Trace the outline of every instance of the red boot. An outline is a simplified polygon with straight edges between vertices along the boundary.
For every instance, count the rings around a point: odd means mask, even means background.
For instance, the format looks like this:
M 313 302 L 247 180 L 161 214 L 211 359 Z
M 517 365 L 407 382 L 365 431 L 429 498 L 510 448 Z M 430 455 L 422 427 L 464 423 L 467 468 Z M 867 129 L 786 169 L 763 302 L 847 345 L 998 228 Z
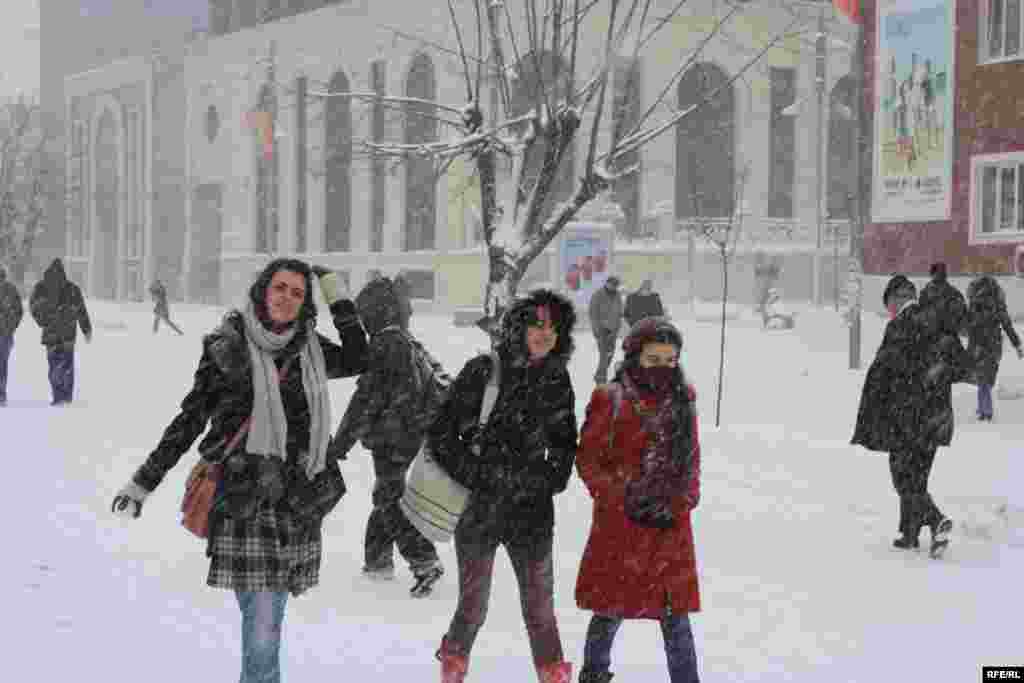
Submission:
M 540 683 L 571 683 L 572 673 L 572 663 L 564 662 L 557 662 L 546 665 L 538 670 Z
M 465 679 L 468 669 L 468 660 L 465 656 L 458 654 L 446 636 L 443 637 L 441 646 L 435 656 L 441 663 L 441 683 L 463 683 Z

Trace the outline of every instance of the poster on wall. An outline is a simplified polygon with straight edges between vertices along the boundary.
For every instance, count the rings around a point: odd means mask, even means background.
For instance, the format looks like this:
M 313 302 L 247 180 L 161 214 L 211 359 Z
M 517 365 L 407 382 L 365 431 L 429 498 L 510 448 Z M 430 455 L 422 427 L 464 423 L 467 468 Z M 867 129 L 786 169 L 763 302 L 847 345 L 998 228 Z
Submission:
M 567 224 L 560 234 L 557 251 L 560 288 L 565 292 L 581 315 L 587 310 L 591 296 L 598 288 L 602 287 L 610 274 L 613 260 L 614 226 L 595 223 L 574 223 Z
M 872 216 L 874 222 L 901 222 L 949 220 L 952 186 L 955 33 L 955 0 L 877 0 L 877 42 L 874 114 L 874 158 Z

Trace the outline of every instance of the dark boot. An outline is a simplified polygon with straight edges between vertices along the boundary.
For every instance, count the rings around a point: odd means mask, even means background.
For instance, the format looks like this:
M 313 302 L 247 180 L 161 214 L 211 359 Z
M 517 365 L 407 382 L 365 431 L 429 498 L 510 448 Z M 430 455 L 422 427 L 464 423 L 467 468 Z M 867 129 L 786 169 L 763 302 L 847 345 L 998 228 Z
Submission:
M 893 545 L 895 548 L 907 550 L 912 549 L 918 549 L 920 544 L 918 538 L 906 535 L 902 535 L 893 541 Z
M 441 662 L 441 683 L 464 683 L 468 668 L 468 658 L 458 653 L 452 644 L 445 635 L 442 640 L 441 646 L 434 656 Z
M 613 673 L 606 671 L 602 672 L 592 671 L 586 669 L 582 669 L 579 676 L 578 683 L 609 683 L 615 675 Z

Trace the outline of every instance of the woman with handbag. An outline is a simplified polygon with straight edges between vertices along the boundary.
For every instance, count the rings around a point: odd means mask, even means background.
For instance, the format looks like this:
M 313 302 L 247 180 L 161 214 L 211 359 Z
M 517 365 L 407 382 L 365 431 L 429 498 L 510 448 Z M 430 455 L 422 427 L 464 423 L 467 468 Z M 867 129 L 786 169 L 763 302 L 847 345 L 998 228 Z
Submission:
M 279 651 L 284 611 L 289 592 L 295 597 L 318 584 L 322 550 L 321 521 L 345 491 L 336 459 L 327 456 L 332 423 L 327 380 L 360 374 L 365 369 L 367 341 L 351 300 L 340 298 L 337 274 L 317 267 L 315 275 L 307 264 L 290 258 L 271 261 L 250 288 L 246 309 L 230 311 L 220 326 L 204 339 L 202 354 L 192 387 L 155 450 L 114 498 L 113 512 L 137 519 L 147 498 L 205 429 L 211 427 L 198 448 L 202 458 L 189 479 L 201 478 L 214 463 L 223 469 L 210 515 L 207 554 L 212 560 L 207 581 L 209 586 L 234 590 L 242 615 L 242 683 L 276 683 L 280 681 Z M 312 287 L 317 281 L 333 316 L 341 342 L 340 346 L 316 332 L 316 310 Z
M 699 501 L 700 456 L 694 393 L 678 364 L 683 336 L 666 318 L 652 317 L 636 322 L 622 344 L 624 359 L 612 383 L 594 389 L 580 439 L 577 468 L 594 501 L 592 526 L 577 578 L 576 599 L 579 607 L 594 613 L 588 628 L 580 683 L 607 683 L 611 680 L 610 655 L 614 638 L 624 619 L 648 619 L 660 621 L 671 683 L 699 683 L 696 654 L 689 616 L 700 607 L 691 514 Z
M 455 615 L 437 653 L 443 683 L 460 683 L 465 680 L 470 652 L 486 616 L 497 548 L 504 544 L 518 581 L 522 609 L 536 671 L 542 683 L 570 683 L 572 666 L 565 661 L 554 610 L 552 557 L 554 516 L 553 496 L 565 489 L 573 467 L 577 438 L 574 395 L 567 364 L 572 352 L 575 314 L 572 304 L 559 294 L 541 289 L 512 304 L 503 316 L 500 339 L 496 347 L 500 385 L 496 401 L 485 423 L 478 422 L 486 387 L 494 370 L 490 353 L 469 360 L 457 377 L 441 413 L 428 432 L 428 443 L 438 464 L 459 483 L 473 492 L 455 531 L 455 543 L 459 574 L 459 598 Z

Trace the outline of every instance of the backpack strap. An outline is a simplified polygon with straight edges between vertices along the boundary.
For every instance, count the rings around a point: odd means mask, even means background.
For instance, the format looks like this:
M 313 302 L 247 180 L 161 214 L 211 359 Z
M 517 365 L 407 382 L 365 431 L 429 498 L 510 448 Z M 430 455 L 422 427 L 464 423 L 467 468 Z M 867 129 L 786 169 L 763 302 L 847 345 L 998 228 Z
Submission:
M 500 357 L 496 351 L 492 351 L 490 355 L 492 366 L 491 374 L 485 389 L 481 406 L 479 418 L 479 424 L 482 426 L 486 424 L 489 419 L 497 399 L 500 388 L 500 380 L 501 368 Z

